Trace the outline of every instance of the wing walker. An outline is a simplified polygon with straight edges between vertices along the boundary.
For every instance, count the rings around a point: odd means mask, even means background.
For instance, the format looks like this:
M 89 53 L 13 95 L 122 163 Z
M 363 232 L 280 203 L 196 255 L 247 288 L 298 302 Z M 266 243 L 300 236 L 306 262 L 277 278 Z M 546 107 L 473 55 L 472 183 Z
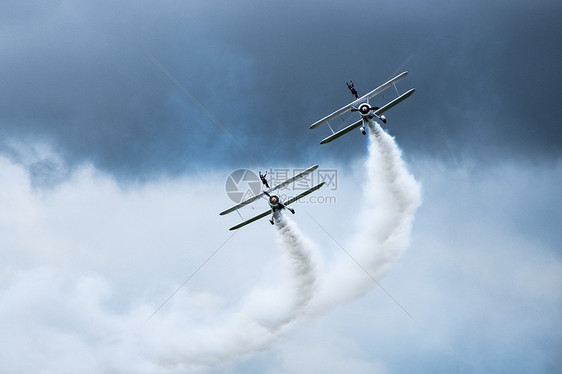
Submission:
M 271 188 L 266 189 L 259 194 L 252 197 L 220 213 L 221 216 L 235 211 L 262 198 L 267 198 L 271 210 L 266 211 L 240 223 L 230 228 L 230 230 L 235 230 L 267 216 L 267 215 L 271 214 L 270 222 L 272 226 L 279 217 L 280 212 L 285 209 L 290 211 L 293 214 L 295 214 L 295 210 L 289 207 L 289 205 L 319 189 L 326 183 L 324 182 L 320 183 L 300 194 L 284 202 L 280 198 L 278 195 L 273 194 L 273 192 L 287 186 L 311 173 L 318 168 L 318 165 L 314 165 L 277 185 Z M 260 171 L 260 177 L 264 186 L 268 186 L 265 175 L 262 176 Z
M 348 88 L 356 99 L 350 103 L 312 124 L 309 129 L 314 129 L 319 127 L 325 123 L 333 133 L 321 141 L 320 144 L 326 144 L 359 127 L 364 136 L 366 133 L 366 127 L 375 120 L 379 120 L 386 124 L 386 117 L 382 114 L 413 94 L 416 89 L 413 88 L 400 95 L 396 87 L 396 83 L 405 78 L 408 72 L 403 72 L 390 80 L 357 99 L 358 95 L 353 83 L 347 83 Z M 341 116 L 348 112 L 359 112 L 361 118 L 357 121 L 347 126 L 340 130 L 336 131 L 331 127 L 329 121 Z M 386 90 L 394 85 L 399 96 L 381 107 L 372 106 L 369 102 L 372 98 Z

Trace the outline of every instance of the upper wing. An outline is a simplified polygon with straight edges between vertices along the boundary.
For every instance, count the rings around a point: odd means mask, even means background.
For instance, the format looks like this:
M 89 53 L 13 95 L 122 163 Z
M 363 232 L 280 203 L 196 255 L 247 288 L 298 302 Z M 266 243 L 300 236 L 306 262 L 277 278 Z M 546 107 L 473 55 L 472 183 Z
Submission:
M 235 230 L 240 228 L 246 225 L 262 218 L 266 216 L 272 212 L 270 210 L 262 213 L 238 224 L 230 228 L 229 230 Z
M 332 134 L 321 141 L 320 144 L 325 144 L 330 142 L 337 138 L 338 138 L 347 133 L 358 127 L 363 124 L 363 119 L 360 119 L 360 120 Z
M 409 72 L 405 71 L 381 85 L 357 100 L 355 101 L 363 102 L 370 99 L 375 96 L 381 93 L 390 87 L 394 84 L 405 78 L 408 73 Z
M 374 112 L 377 116 L 383 113 L 391 108 L 404 100 L 410 96 L 414 93 L 415 89 L 410 89 L 410 90 L 399 96 L 393 100 L 382 107 L 378 109 Z
M 305 176 L 309 174 L 318 168 L 319 165 L 314 165 L 294 176 L 275 186 L 267 191 L 268 193 L 284 187 Z
M 238 204 L 220 213 L 220 215 L 224 215 L 232 212 L 259 199 L 260 198 L 266 194 L 263 192 Z
M 310 126 L 310 129 L 314 129 L 325 123 L 326 123 L 330 120 L 335 118 L 345 113 L 351 109 L 353 107 L 359 103 L 359 100 L 356 100 L 352 102 L 334 112 L 318 121 L 314 123 Z
M 404 78 L 408 73 L 407 71 L 400 74 L 381 85 L 373 90 L 352 102 L 316 122 L 310 126 L 310 130 L 316 128 L 332 119 L 341 115 L 357 105 L 368 100 L 373 97 L 381 93 Z
M 267 193 L 269 193 L 281 188 L 282 188 L 312 172 L 317 169 L 319 165 L 313 165 L 305 170 L 268 190 L 267 189 Z M 232 212 L 259 199 L 266 194 L 263 192 L 242 202 L 220 213 L 220 215 L 224 215 Z

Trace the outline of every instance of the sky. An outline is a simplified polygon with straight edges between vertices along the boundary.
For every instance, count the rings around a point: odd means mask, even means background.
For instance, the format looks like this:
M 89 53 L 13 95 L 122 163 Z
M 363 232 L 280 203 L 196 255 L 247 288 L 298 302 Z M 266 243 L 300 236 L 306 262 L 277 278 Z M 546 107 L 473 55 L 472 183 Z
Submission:
M 554 1 L 468 1 L 318 2 L 178 1 L 85 1 L 4 1 L 0 18 L 0 251 L 1 368 L 7 372 L 264 373 L 342 372 L 374 373 L 429 372 L 556 372 L 560 368 L 562 287 L 561 214 L 562 153 L 561 108 L 558 101 L 562 3 Z M 217 215 L 233 203 L 225 192 L 225 181 L 233 170 L 300 170 L 314 164 L 337 173 L 337 183 L 318 192 L 325 203 L 297 204 L 283 229 L 260 220 L 232 235 L 228 230 L 240 217 Z M 379 152 L 392 158 L 376 158 L 375 142 L 355 131 L 325 146 L 318 143 L 329 133 L 327 129 L 308 130 L 310 124 L 351 101 L 345 82 L 352 80 L 361 95 L 402 71 L 410 72 L 397 88 L 417 90 L 409 99 L 385 113 L 388 120 Z M 374 246 L 388 262 L 378 263 L 360 248 L 363 242 Z M 386 231 L 400 234 L 389 250 L 377 235 Z M 374 99 L 377 106 L 394 98 L 390 90 Z M 151 317 L 152 313 L 173 293 L 173 297 Z

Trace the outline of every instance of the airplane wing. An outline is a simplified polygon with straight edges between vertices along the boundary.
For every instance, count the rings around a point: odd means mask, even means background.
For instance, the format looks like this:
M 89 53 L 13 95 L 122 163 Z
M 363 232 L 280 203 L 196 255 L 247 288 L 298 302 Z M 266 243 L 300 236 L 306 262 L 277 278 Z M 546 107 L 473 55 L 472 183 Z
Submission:
M 310 130 L 316 128 L 334 118 L 338 117 L 357 105 L 364 102 L 381 93 L 404 78 L 409 72 L 405 71 L 366 94 L 329 115 L 321 119 L 310 126 Z
M 259 199 L 263 196 L 265 196 L 264 192 L 261 193 L 252 197 L 220 213 L 220 215 L 224 215 L 230 213 Z
M 358 121 L 332 134 L 321 141 L 320 144 L 325 144 L 330 142 L 353 130 L 358 127 L 363 123 L 363 119 Z M 390 109 L 410 96 L 414 93 L 415 89 L 410 89 L 410 90 L 401 95 L 377 110 L 374 113 L 378 116 Z
M 317 169 L 319 165 L 314 165 L 296 175 L 273 187 L 267 191 L 269 193 L 286 186 L 307 175 Z
M 284 201 L 284 205 L 288 205 L 291 204 L 305 196 L 321 188 L 326 182 L 323 182 L 313 187 L 297 196 L 292 198 L 285 202 Z
M 238 224 L 230 228 L 229 230 L 236 230 L 251 223 L 267 216 L 271 214 L 271 210 L 269 210 L 264 212 Z M 303 197 L 321 188 L 326 182 L 323 182 L 319 184 L 302 193 L 297 196 L 290 199 L 283 204 L 286 206 L 293 203 L 297 201 Z
M 284 187 L 303 177 L 317 169 L 319 165 L 314 165 L 296 175 L 273 187 L 265 192 L 270 193 L 276 190 Z M 267 193 L 263 192 L 246 200 L 220 213 L 220 215 L 224 215 L 230 213 L 259 199 Z
M 409 72 L 405 71 L 376 88 L 363 96 L 356 101 L 363 102 L 370 99 L 375 96 L 381 93 L 387 89 L 401 80 L 405 78 L 408 73 Z
M 240 228 L 255 221 L 265 217 L 270 214 L 271 214 L 271 209 L 260 214 L 238 224 L 230 228 L 229 230 L 235 230 Z
M 332 134 L 321 141 L 320 144 L 325 144 L 330 142 L 336 139 L 362 125 L 363 123 L 363 119 L 360 119 L 360 120 Z
M 374 112 L 377 116 L 383 113 L 391 108 L 404 100 L 410 96 L 414 93 L 415 89 L 410 89 L 410 90 L 401 95 L 390 102 L 386 104 L 382 107 L 378 109 Z

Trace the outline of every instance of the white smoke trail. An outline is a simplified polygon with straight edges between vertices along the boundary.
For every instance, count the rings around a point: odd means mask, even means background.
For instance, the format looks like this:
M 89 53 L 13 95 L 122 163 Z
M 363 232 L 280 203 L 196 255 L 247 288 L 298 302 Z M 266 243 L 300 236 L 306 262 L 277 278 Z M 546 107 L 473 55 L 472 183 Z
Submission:
M 320 263 L 315 246 L 303 236 L 292 221 L 279 215 L 276 225 L 278 242 L 283 250 L 280 277 L 274 287 L 258 286 L 235 308 L 211 306 L 201 312 L 190 300 L 192 294 L 180 296 L 175 308 L 157 314 L 147 323 L 146 318 L 154 309 L 150 305 L 132 306 L 129 311 L 118 313 L 106 305 L 111 288 L 101 276 L 84 277 L 60 272 L 56 266 L 43 272 L 32 268 L 18 277 L 12 276 L 8 267 L 4 266 L 0 275 L 9 280 L 0 293 L 0 326 L 12 334 L 5 334 L 3 347 L 10 347 L 0 361 L 11 363 L 4 368 L 22 368 L 20 357 L 30 356 L 37 352 L 48 352 L 23 372 L 79 372 L 88 366 L 92 372 L 169 373 L 207 371 L 215 365 L 227 364 L 241 357 L 269 348 L 303 316 L 312 312 L 324 312 L 331 306 L 362 294 L 374 285 L 373 281 L 347 257 L 343 258 L 328 272 L 319 272 Z M 415 211 L 420 202 L 420 188 L 405 167 L 398 148 L 392 139 L 380 129 L 370 129 L 369 157 L 366 163 L 368 177 L 364 189 L 364 205 L 358 233 L 352 242 L 344 245 L 366 269 L 379 280 L 397 259 L 408 244 L 410 228 Z M 85 196 L 75 191 L 95 191 L 107 200 L 128 200 L 110 187 L 100 188 L 95 179 L 86 176 L 83 182 L 67 193 L 61 193 L 53 206 L 75 206 L 72 196 Z M 31 199 L 29 205 L 46 213 L 27 217 L 22 227 L 35 229 L 37 217 L 50 217 L 61 211 Z M 54 233 L 46 220 L 42 231 L 53 249 L 63 246 L 68 252 L 73 253 Z M 11 344 L 6 339 L 23 334 L 23 344 Z M 26 237 L 12 236 L 14 242 L 26 243 Z M 68 217 L 80 217 L 79 212 L 69 209 Z M 141 203 L 134 211 L 143 211 L 146 207 Z M 92 236 L 86 236 L 80 243 L 89 242 Z M 89 252 L 93 252 L 95 245 L 88 245 Z M 105 226 L 97 224 L 96 228 L 103 231 Z M 94 207 L 98 199 L 93 199 L 90 206 Z M 73 222 L 73 218 L 67 218 L 62 222 Z M 22 307 L 30 313 L 21 313 Z
M 291 264 L 289 268 L 291 272 L 291 280 L 292 286 L 289 288 L 293 294 L 290 299 L 293 300 L 292 311 L 288 315 L 294 318 L 299 314 L 303 312 L 314 295 L 316 283 L 316 270 L 317 264 L 315 246 L 300 231 L 294 222 L 286 218 L 281 214 L 276 222 L 281 245 L 287 250 L 288 259 Z
M 161 335 L 163 325 L 175 330 L 189 332 L 189 343 L 184 339 L 178 340 L 178 333 L 167 334 L 166 342 L 146 349 L 154 361 L 163 366 L 181 368 L 193 370 L 231 361 L 240 357 L 269 348 L 296 320 L 309 312 L 322 313 L 339 303 L 362 295 L 376 284 L 370 277 L 380 280 L 409 244 L 409 236 L 415 212 L 421 202 L 421 189 L 404 164 L 400 151 L 393 139 L 377 125 L 369 129 L 370 136 L 369 155 L 365 165 L 367 177 L 363 193 L 363 208 L 359 215 L 359 229 L 349 246 L 351 256 L 364 268 L 362 269 L 345 255 L 319 279 L 315 278 L 321 261 L 315 255 L 314 245 L 302 235 L 294 223 L 280 214 L 276 214 L 277 241 L 284 250 L 283 274 L 276 287 L 254 289 L 237 313 L 218 325 L 215 320 L 208 326 L 187 326 L 183 329 L 178 327 L 181 323 L 178 316 L 170 321 L 163 320 L 155 325 Z M 145 337 L 142 341 L 149 342 L 151 338 Z M 177 339 L 169 339 L 170 334 Z
M 144 328 L 142 341 L 147 342 L 155 341 L 152 337 L 163 333 L 162 328 L 183 331 L 184 339 L 178 340 L 169 338 L 178 336 L 178 332 L 166 334 L 167 343 L 150 344 L 146 351 L 152 356 L 152 360 L 163 366 L 183 367 L 192 370 L 227 362 L 269 348 L 304 312 L 314 294 L 316 281 L 314 256 L 316 251 L 313 244 L 303 236 L 294 223 L 280 214 L 276 214 L 277 241 L 284 250 L 284 254 L 281 279 L 275 287 L 261 288 L 254 289 L 237 312 L 230 317 L 225 318 L 223 323 L 212 322 L 209 326 L 191 325 L 181 328 L 180 316 L 174 316 L 171 322 L 168 316 L 160 317 L 156 315 L 148 331 Z
M 402 159 L 400 150 L 392 137 L 384 132 L 376 122 L 374 127 L 369 126 L 369 155 L 365 165 L 368 177 L 363 190 L 363 207 L 359 217 L 357 233 L 347 246 L 350 254 L 363 268 L 346 256 L 342 256 L 326 274 L 321 285 L 319 295 L 314 307 L 315 312 L 321 312 L 335 304 L 360 296 L 373 287 L 375 283 L 370 277 L 380 280 L 408 246 L 411 228 L 415 213 L 421 202 L 421 188 L 407 169 Z

